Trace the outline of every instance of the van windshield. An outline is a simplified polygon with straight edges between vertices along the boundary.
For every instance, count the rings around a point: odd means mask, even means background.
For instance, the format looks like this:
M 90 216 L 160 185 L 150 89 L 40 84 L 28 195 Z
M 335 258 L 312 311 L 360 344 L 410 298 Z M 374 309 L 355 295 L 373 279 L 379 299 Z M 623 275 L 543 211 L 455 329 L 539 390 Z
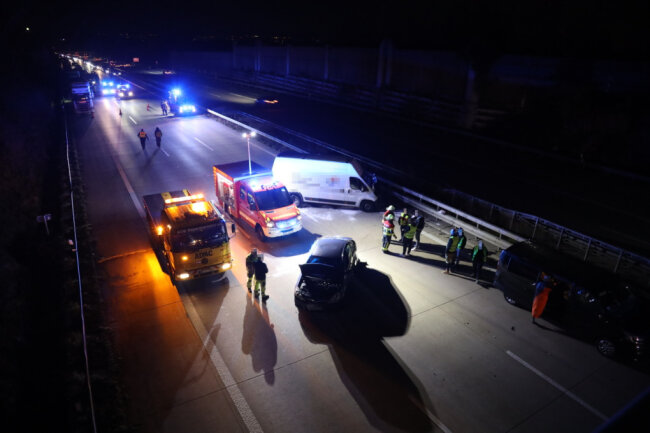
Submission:
M 280 208 L 288 206 L 293 203 L 286 188 L 285 187 L 266 190 L 255 192 L 255 197 L 260 210 L 266 211 Z
M 228 241 L 228 235 L 224 222 L 215 222 L 214 224 L 177 230 L 173 232 L 171 237 L 172 249 L 174 252 L 189 251 L 194 251 L 203 248 L 216 247 Z

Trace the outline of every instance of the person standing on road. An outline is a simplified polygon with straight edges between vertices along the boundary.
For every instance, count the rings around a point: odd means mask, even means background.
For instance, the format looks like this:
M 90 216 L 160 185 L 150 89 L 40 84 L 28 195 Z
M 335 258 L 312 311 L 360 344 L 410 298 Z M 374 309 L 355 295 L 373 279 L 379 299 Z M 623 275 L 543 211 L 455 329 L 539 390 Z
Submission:
M 540 279 L 536 285 L 535 290 L 535 295 L 531 312 L 532 318 L 532 323 L 536 323 L 536 319 L 542 315 L 548 301 L 549 295 L 552 289 L 553 284 L 553 280 L 551 276 L 546 274 L 542 271 Z
M 478 238 L 478 243 L 474 248 L 472 252 L 471 260 L 475 277 L 475 282 L 478 283 L 480 279 L 480 273 L 483 266 L 487 260 L 488 252 L 487 248 L 484 245 L 482 240 Z
M 252 291 L 252 287 L 253 279 L 255 271 L 255 267 L 254 265 L 258 258 L 258 253 L 256 248 L 253 248 L 247 256 L 245 260 L 247 275 L 247 284 L 246 282 L 248 292 L 251 293 Z
M 158 126 L 156 128 L 154 134 L 157 146 L 158 147 L 160 148 L 161 146 L 162 133 Z
M 167 110 L 166 101 L 163 100 L 161 103 L 161 105 L 162 115 L 165 116 L 168 114 Z
M 400 227 L 401 240 L 404 241 L 404 236 L 405 234 L 409 229 L 410 216 L 408 214 L 407 208 L 404 208 L 404 209 L 398 220 L 398 223 Z
M 456 230 L 452 228 L 450 232 L 450 236 L 445 250 L 445 269 L 442 273 L 449 274 L 452 267 L 455 263 L 456 250 L 458 245 L 459 239 L 456 233 Z
M 462 228 L 457 228 L 457 232 L 458 238 L 459 239 L 456 253 L 455 264 L 457 266 L 459 265 L 461 253 L 462 253 L 467 241 L 467 239 Z
M 267 265 L 263 261 L 264 255 L 260 254 L 254 264 L 255 276 L 255 289 L 254 294 L 256 298 L 261 292 L 261 298 L 264 303 L 269 297 L 266 293 L 266 274 L 268 273 L 268 269 Z
M 402 239 L 403 243 L 403 249 L 402 256 L 404 257 L 410 255 L 413 242 L 417 229 L 417 227 L 413 221 L 409 221 L 408 226 L 408 230 L 404 234 Z
M 391 239 L 396 236 L 394 232 L 394 224 L 393 222 L 394 218 L 394 214 L 388 214 L 383 220 L 382 225 L 383 225 L 382 229 L 383 233 L 382 242 L 382 252 L 387 253 L 389 247 L 391 243 Z
M 424 216 L 419 215 L 419 211 L 415 208 L 413 218 L 413 222 L 416 226 L 414 249 L 415 250 L 419 249 L 420 245 L 420 236 L 425 224 Z
M 142 128 L 138 134 L 138 136 L 140 140 L 141 146 L 144 151 L 145 148 L 146 140 L 150 139 L 149 138 L 145 131 Z

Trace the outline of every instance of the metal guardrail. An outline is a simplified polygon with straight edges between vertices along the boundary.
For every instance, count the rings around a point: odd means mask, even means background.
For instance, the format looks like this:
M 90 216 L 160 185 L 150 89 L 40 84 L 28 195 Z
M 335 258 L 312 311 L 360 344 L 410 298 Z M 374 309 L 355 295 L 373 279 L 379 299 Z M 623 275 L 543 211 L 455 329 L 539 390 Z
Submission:
M 88 390 L 92 424 L 94 433 L 97 433 L 96 418 L 94 406 L 94 401 L 90 374 L 88 350 L 87 349 L 87 339 L 85 319 L 83 293 L 79 254 L 75 209 L 74 193 L 72 173 L 70 161 L 70 150 L 67 120 L 64 113 L 64 124 L 66 147 L 66 157 L 68 173 L 68 181 L 70 190 L 71 212 L 73 228 L 74 243 L 74 247 L 79 293 L 80 310 L 82 330 L 82 336 L 85 365 L 86 382 Z
M 383 182 L 391 186 L 394 190 L 393 195 L 415 208 L 420 209 L 430 215 L 449 224 L 454 227 L 463 227 L 464 231 L 471 233 L 493 244 L 502 249 L 506 248 L 517 242 L 525 241 L 527 239 L 507 230 L 506 230 L 446 204 L 428 197 L 422 194 L 382 178 Z
M 599 240 L 584 234 L 536 216 L 508 209 L 459 191 L 452 191 L 455 196 L 464 200 L 463 208 L 470 209 L 473 214 L 497 226 L 508 227 L 509 231 L 522 237 L 549 247 L 593 265 L 623 276 L 628 280 L 641 285 L 646 288 L 650 287 L 650 259 Z

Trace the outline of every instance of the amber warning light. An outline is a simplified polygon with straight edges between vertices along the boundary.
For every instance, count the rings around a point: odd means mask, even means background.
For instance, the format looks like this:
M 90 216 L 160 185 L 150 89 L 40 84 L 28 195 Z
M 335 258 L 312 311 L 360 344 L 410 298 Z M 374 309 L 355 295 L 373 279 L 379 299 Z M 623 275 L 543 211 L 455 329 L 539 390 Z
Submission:
M 166 199 L 164 204 L 168 204 L 182 202 L 196 200 L 205 198 L 203 197 L 205 196 L 201 193 L 193 195 Z

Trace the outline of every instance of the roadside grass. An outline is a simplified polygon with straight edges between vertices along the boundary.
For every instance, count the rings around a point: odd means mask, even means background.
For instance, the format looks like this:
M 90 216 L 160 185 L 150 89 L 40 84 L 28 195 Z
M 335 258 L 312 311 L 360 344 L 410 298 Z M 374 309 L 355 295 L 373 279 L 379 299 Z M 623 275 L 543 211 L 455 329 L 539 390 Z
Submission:
M 79 245 L 70 245 L 69 240 L 73 239 L 70 195 L 63 128 L 63 112 L 60 108 L 61 95 L 58 62 L 50 52 L 27 53 L 4 72 L 13 84 L 2 93 L 3 114 L 0 118 L 0 223 L 0 274 L 2 278 L 0 293 L 0 414 L 5 425 L 17 426 L 16 431 L 46 431 L 91 432 L 90 403 L 85 370 L 76 259 L 73 248 L 79 249 L 91 379 L 98 431 L 125 432 L 131 430 L 126 421 L 125 398 L 119 383 L 119 363 L 113 351 L 111 333 L 104 320 L 102 299 L 95 271 L 91 228 L 87 221 L 83 205 L 84 197 L 74 152 L 71 156 Z M 51 214 L 47 229 L 36 217 Z

